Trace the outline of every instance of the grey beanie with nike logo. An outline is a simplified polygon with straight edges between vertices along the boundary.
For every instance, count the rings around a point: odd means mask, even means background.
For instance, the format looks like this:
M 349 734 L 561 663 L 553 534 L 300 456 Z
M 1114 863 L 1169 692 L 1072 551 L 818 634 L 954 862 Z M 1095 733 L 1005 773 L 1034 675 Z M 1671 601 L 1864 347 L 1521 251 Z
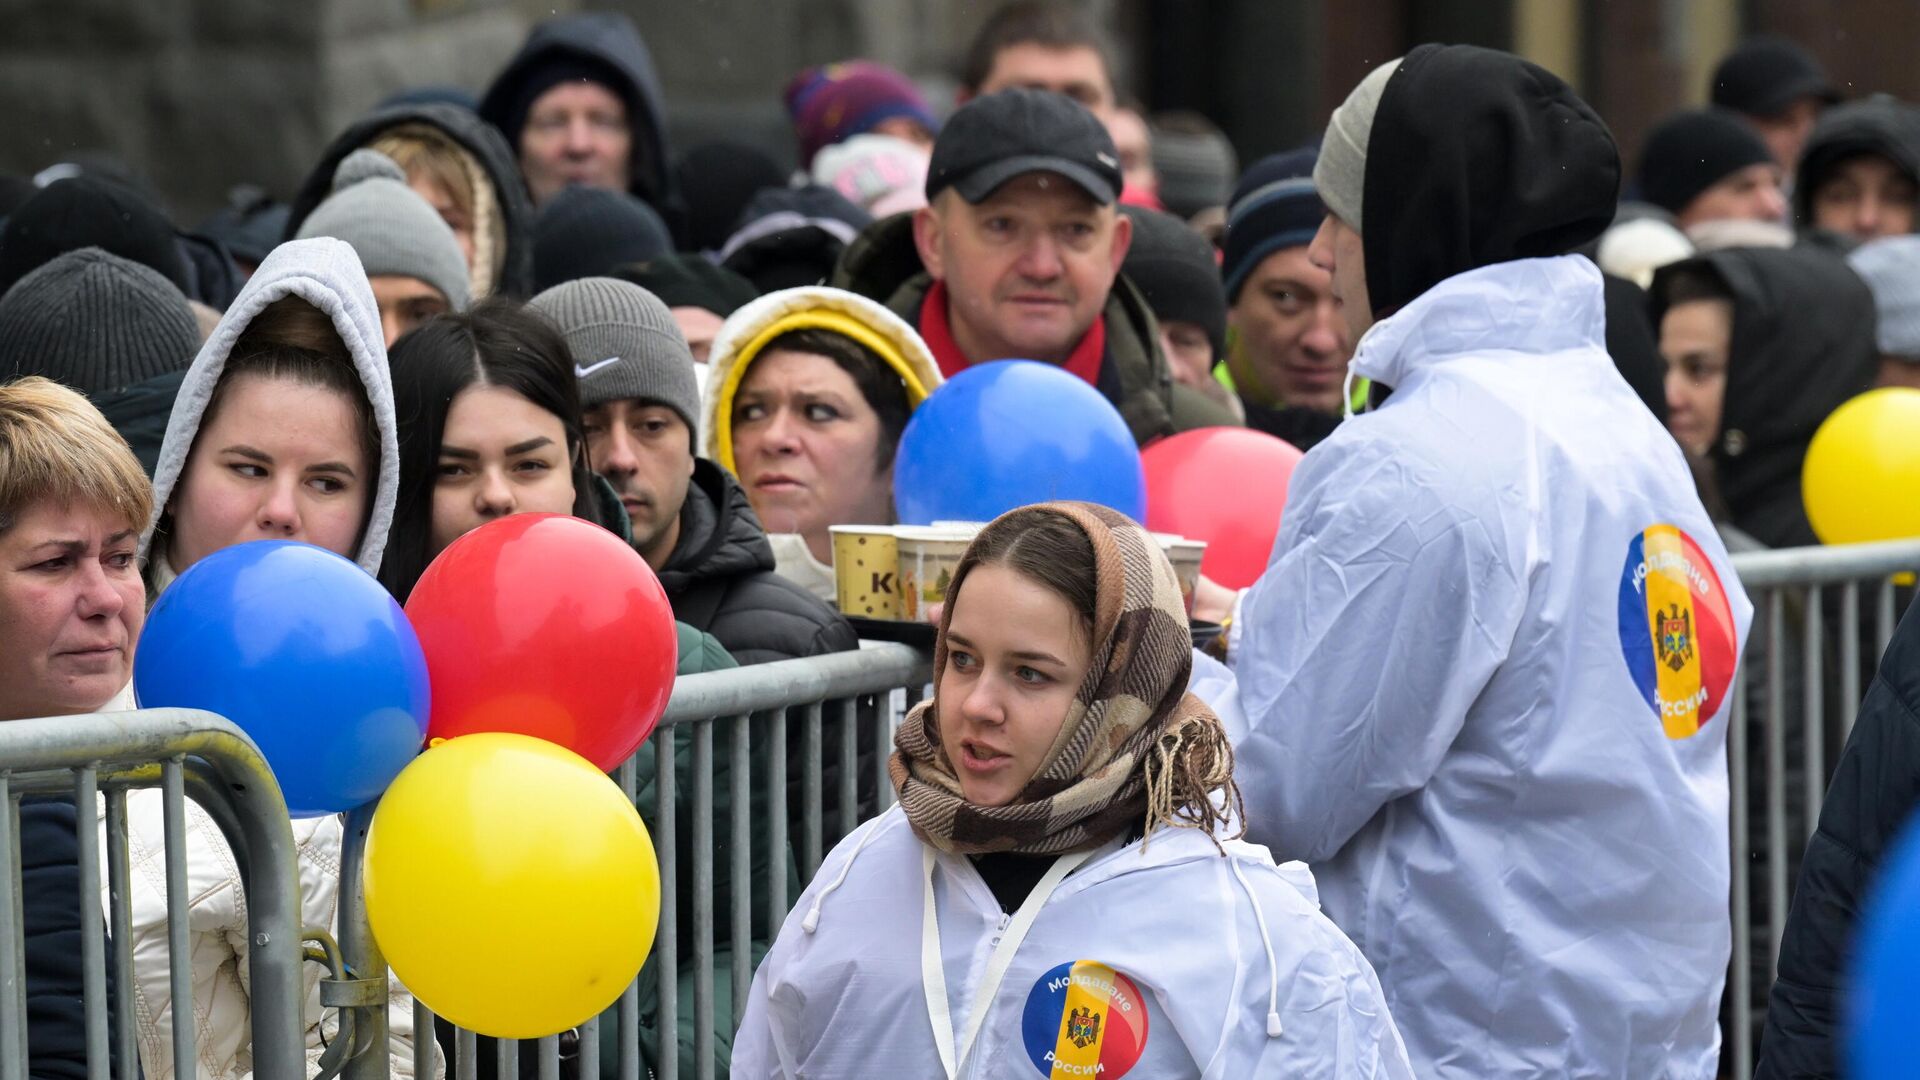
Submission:
M 647 290 L 631 283 L 607 277 L 587 277 L 557 285 L 535 296 L 529 305 L 556 325 L 569 344 L 583 410 L 616 400 L 636 400 L 673 409 L 693 433 L 700 410 L 696 363 L 683 335 L 666 305 Z

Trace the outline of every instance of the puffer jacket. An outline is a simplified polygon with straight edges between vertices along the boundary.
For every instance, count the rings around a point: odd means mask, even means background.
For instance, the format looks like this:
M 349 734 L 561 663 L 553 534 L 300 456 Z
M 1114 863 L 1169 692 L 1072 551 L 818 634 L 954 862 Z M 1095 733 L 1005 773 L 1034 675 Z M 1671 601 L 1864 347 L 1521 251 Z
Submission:
M 857 639 L 849 623 L 829 606 L 777 574 L 771 546 L 741 487 L 715 463 L 699 458 L 682 510 L 680 539 L 658 575 L 679 620 L 711 634 L 742 665 L 856 649 Z
M 1101 383 L 1108 383 L 1108 370 L 1115 383 L 1101 388 L 1120 412 L 1137 442 L 1143 445 L 1160 436 L 1206 426 L 1241 426 L 1238 418 L 1197 391 L 1175 383 L 1160 344 L 1158 324 L 1142 293 L 1123 275 L 1117 276 L 1103 312 L 1107 329 L 1107 350 Z M 919 330 L 920 309 L 934 281 L 920 263 L 912 238 L 912 213 L 903 213 L 877 221 L 858 236 L 844 253 L 828 285 L 876 299 Z
M 198 1079 L 203 1080 L 244 1080 L 253 1076 L 246 898 L 240 867 L 219 828 L 197 803 L 186 804 L 186 864 Z M 131 950 L 137 1043 L 146 1080 L 168 1080 L 175 1075 L 162 794 L 155 788 L 128 793 L 127 818 L 131 891 Z M 338 900 L 341 820 L 329 816 L 292 821 L 301 890 L 300 912 L 304 926 L 333 927 Z M 388 1005 L 390 1063 L 395 1077 L 412 1078 L 413 999 L 397 979 L 390 979 Z M 323 967 L 309 963 L 302 969 L 308 1069 L 315 1068 L 326 1046 L 337 1034 L 337 1014 L 323 1011 L 318 993 Z M 102 801 L 100 851 L 105 853 L 105 815 Z M 444 1076 L 444 1068 L 436 1064 L 435 1077 Z M 100 902 L 108 902 L 104 883 Z

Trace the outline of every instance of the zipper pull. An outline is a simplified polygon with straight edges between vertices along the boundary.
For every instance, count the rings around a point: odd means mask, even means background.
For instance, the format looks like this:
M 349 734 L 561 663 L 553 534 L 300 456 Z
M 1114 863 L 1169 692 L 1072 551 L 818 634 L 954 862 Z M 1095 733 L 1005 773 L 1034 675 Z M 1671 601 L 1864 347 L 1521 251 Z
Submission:
M 1002 936 L 1009 926 L 1012 920 L 1012 915 L 1003 912 L 995 928 L 994 934 L 990 941 L 990 945 L 996 947 L 1001 943 Z

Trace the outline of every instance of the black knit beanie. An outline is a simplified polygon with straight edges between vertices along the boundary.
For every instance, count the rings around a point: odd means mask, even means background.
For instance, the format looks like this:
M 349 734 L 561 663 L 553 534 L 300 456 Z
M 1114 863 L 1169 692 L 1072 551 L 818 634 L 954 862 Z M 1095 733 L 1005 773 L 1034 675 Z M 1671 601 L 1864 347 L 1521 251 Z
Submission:
M 188 367 L 201 345 L 198 327 L 186 297 L 160 274 L 137 263 L 91 247 L 63 254 L 24 277 L 0 299 L 0 382 L 23 375 L 43 375 L 92 397 L 115 393 L 135 384 Z
M 650 260 L 672 252 L 674 246 L 667 226 L 656 211 L 637 197 L 623 191 L 575 186 L 562 189 L 540 208 L 534 226 L 533 267 L 535 289 L 541 292 L 568 281 L 609 275 L 619 265 Z
M 97 247 L 156 270 L 184 294 L 189 290 L 188 270 L 173 228 L 161 210 L 129 187 L 91 174 L 56 181 L 34 195 L 7 217 L 4 229 L 0 229 L 0 293 L 61 254 L 87 247 Z
M 1737 114 L 1727 109 L 1715 107 L 1677 112 L 1663 120 L 1648 134 L 1642 151 L 1638 181 L 1641 197 L 1673 214 L 1679 214 L 1700 193 L 1739 170 L 1757 164 L 1773 162 L 1772 154 L 1756 130 Z
M 643 263 L 627 265 L 616 269 L 611 276 L 638 285 L 652 293 L 670 308 L 691 307 L 709 311 L 724 318 L 759 297 L 759 293 L 747 279 L 696 254 L 671 254 Z
M 1711 103 L 1759 118 L 1779 115 L 1798 100 L 1810 97 L 1832 105 L 1841 99 L 1818 60 L 1796 43 L 1780 37 L 1762 36 L 1748 40 L 1728 54 L 1714 70 L 1711 94 Z
M 1225 355 L 1227 300 L 1211 245 L 1200 235 L 1170 214 L 1123 205 L 1120 210 L 1134 221 L 1132 241 L 1122 267 L 1122 273 L 1141 289 L 1158 320 L 1196 323 L 1204 329 L 1217 359 Z
M 565 82 L 590 82 L 598 84 L 621 99 L 625 105 L 637 145 L 641 138 L 640 129 L 643 122 L 637 113 L 629 79 L 610 63 L 593 56 L 570 51 L 557 53 L 524 73 L 513 97 L 502 114 L 498 126 L 515 152 L 519 154 L 520 140 L 534 104 L 548 91 Z
M 688 206 L 688 248 L 697 251 L 718 251 L 730 237 L 748 203 L 763 189 L 787 187 L 787 173 L 766 153 L 757 148 L 730 142 L 705 143 L 687 152 L 677 167 L 678 188 Z

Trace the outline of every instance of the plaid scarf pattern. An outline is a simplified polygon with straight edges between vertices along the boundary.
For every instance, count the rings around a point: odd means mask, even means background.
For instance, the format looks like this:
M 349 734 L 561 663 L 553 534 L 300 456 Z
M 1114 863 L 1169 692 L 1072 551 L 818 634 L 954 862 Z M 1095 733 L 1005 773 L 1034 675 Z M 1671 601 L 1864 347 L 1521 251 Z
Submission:
M 897 796 L 917 836 L 939 850 L 957 854 L 1004 852 L 1056 854 L 1096 847 L 1144 816 L 1149 836 L 1162 823 L 1212 831 L 1232 820 L 1211 792 L 1227 787 L 1227 805 L 1238 803 L 1231 781 L 1232 754 L 1220 722 L 1205 704 L 1185 691 L 1192 666 L 1190 630 L 1175 572 L 1153 537 L 1134 521 L 1108 508 L 1085 503 L 1057 502 L 1015 509 L 1001 519 L 1050 514 L 1064 516 L 1086 533 L 1094 551 L 1097 581 L 1092 663 L 1045 761 L 1015 801 L 1005 806 L 982 806 L 965 800 L 955 768 L 941 747 L 937 688 L 948 659 L 946 634 L 953 607 L 944 613 L 934 657 L 935 696 L 917 706 L 901 723 L 888 770 Z M 948 595 L 955 596 L 978 559 L 970 549 L 956 571 Z

